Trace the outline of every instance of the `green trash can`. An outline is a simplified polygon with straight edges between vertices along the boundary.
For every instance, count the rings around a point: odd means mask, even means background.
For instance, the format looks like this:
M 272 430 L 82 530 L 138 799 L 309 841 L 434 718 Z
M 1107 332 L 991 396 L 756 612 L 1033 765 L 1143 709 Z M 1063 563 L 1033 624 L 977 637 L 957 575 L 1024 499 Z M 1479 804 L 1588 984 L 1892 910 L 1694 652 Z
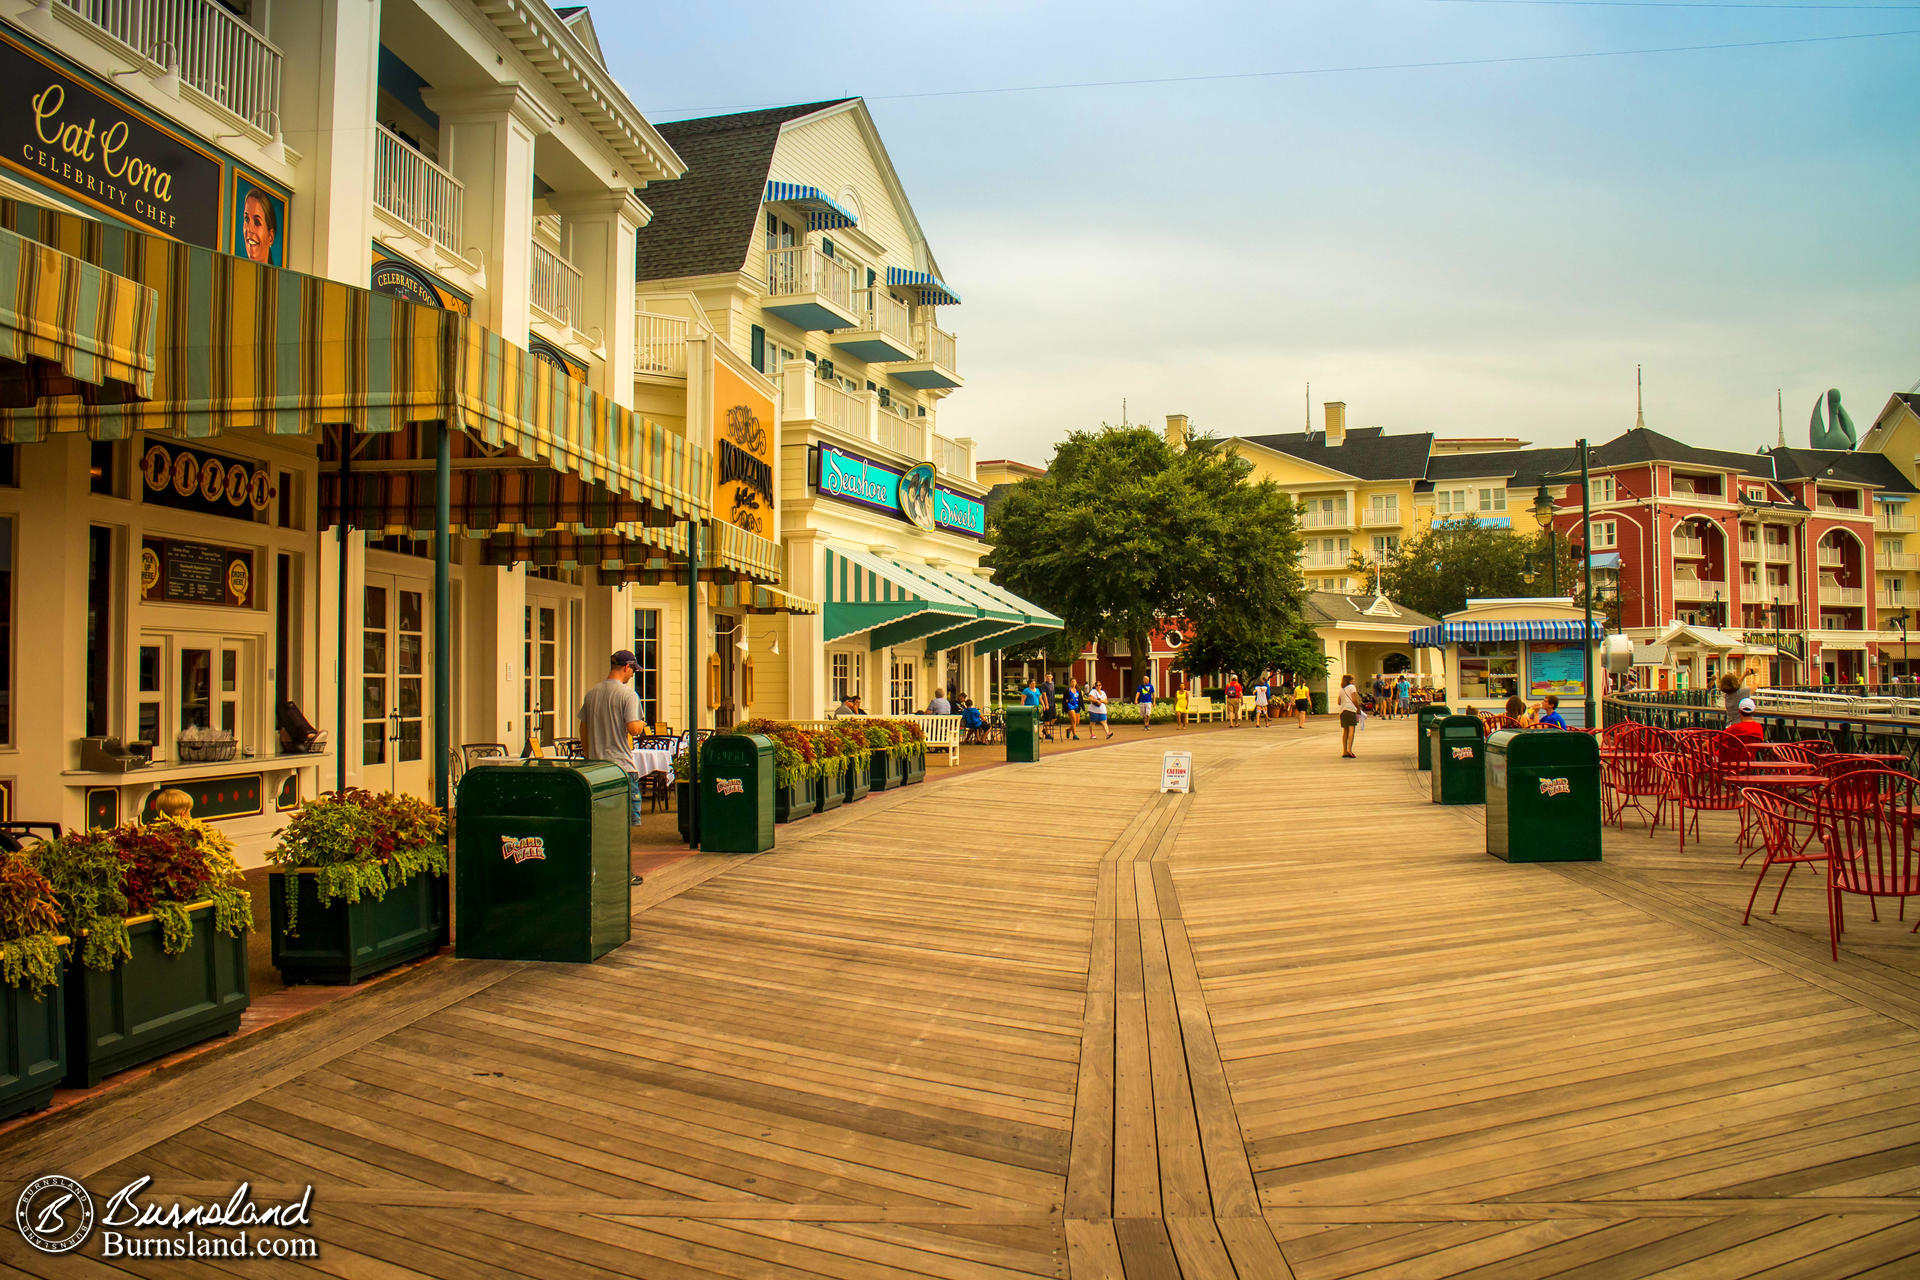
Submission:
M 461 779 L 457 793 L 454 866 L 455 902 L 455 952 L 458 957 L 587 963 L 630 939 L 629 775 L 612 762 L 529 760 L 475 765 Z
M 701 756 L 701 847 L 704 852 L 759 853 L 775 846 L 775 747 L 771 738 L 756 734 L 731 734 L 710 736 L 704 743 Z
M 1434 703 L 1419 708 L 1416 713 L 1418 767 L 1420 771 L 1430 771 L 1432 767 L 1431 745 L 1429 736 L 1432 723 L 1436 719 L 1452 714 L 1445 704 Z
M 1451 805 L 1483 803 L 1485 798 L 1483 763 L 1484 745 L 1484 725 L 1476 715 L 1446 715 L 1433 720 L 1430 730 L 1431 772 L 1431 798 L 1433 803 Z
M 1597 739 L 1584 733 L 1550 729 L 1503 730 L 1492 735 L 1485 747 L 1486 832 L 1488 853 L 1510 862 L 1599 861 L 1602 857 L 1602 786 Z
M 1038 726 L 1039 708 L 1030 706 L 1007 707 L 1004 712 L 1006 727 L 1006 761 L 1011 762 L 1033 762 L 1039 760 L 1039 745 Z

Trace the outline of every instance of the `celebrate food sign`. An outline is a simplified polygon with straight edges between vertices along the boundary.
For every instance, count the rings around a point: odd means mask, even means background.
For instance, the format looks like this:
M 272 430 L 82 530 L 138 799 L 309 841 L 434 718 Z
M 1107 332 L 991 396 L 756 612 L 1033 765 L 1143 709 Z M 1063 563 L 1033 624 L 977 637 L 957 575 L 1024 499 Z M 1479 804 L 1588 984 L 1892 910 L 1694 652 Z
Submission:
M 933 480 L 935 470 L 925 462 L 903 472 L 891 466 L 823 444 L 816 447 L 816 491 L 881 512 L 920 526 L 983 538 L 985 531 L 985 506 L 976 499 L 938 486 Z

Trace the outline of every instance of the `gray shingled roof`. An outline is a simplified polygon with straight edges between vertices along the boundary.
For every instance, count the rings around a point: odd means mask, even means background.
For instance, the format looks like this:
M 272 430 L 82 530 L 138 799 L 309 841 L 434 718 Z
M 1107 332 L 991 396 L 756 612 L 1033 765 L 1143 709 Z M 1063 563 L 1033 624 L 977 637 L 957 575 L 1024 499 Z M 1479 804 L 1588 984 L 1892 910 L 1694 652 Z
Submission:
M 1399 612 L 1397 617 L 1365 614 L 1365 610 L 1375 602 L 1372 594 L 1354 595 L 1342 593 L 1310 591 L 1304 594 L 1303 613 L 1309 622 L 1340 622 L 1359 623 L 1416 629 L 1437 624 L 1436 620 L 1397 603 L 1388 601 Z
M 1370 480 L 1421 479 L 1426 475 L 1433 434 L 1387 435 L 1381 427 L 1349 428 L 1341 445 L 1328 446 L 1324 433 L 1290 433 L 1239 437 L 1262 447 L 1353 477 Z
M 1533 449 L 1435 455 L 1429 463 L 1428 478 L 1432 482 L 1485 477 L 1507 477 L 1510 489 L 1536 488 L 1545 477 L 1578 469 L 1578 451 L 1570 447 L 1549 447 Z
M 1769 479 L 1774 478 L 1769 455 L 1708 449 L 1692 446 L 1644 427 L 1637 427 L 1593 449 L 1593 460 L 1600 465 L 1615 466 L 1660 461 L 1729 469 Z
M 1838 482 L 1871 485 L 1890 493 L 1915 493 L 1916 489 L 1886 456 L 1878 453 L 1812 449 L 1776 448 L 1770 451 L 1778 476 L 1784 480 L 1807 480 L 1829 475 Z
M 648 187 L 642 196 L 654 217 L 636 236 L 636 278 L 643 281 L 680 278 L 736 271 L 743 267 L 758 228 L 760 209 L 781 125 L 852 100 L 847 98 L 661 124 L 657 128 L 689 167 L 678 181 Z

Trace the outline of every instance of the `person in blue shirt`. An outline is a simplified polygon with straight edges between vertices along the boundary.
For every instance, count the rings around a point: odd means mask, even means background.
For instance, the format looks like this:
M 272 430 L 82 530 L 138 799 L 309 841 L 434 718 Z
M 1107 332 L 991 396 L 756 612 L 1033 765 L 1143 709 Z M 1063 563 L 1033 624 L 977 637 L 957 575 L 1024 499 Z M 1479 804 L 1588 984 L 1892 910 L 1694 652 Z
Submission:
M 1394 707 L 1395 713 L 1402 716 L 1411 714 L 1411 683 L 1406 674 L 1402 672 L 1394 688 Z
M 1561 729 L 1567 729 L 1568 725 L 1558 711 L 1558 700 L 1556 695 L 1549 694 L 1545 696 L 1535 719 L 1535 724 L 1539 727 Z
M 1082 694 L 1077 679 L 1073 679 L 1061 697 L 1069 727 L 1068 738 L 1072 740 L 1078 740 L 1077 728 L 1080 721 L 1080 714 L 1082 707 Z
M 1150 728 L 1150 724 L 1155 696 L 1155 689 L 1150 677 L 1140 685 L 1136 695 L 1136 701 L 1141 711 L 1143 730 Z
M 1036 707 L 1040 706 L 1040 693 L 1038 688 L 1030 678 L 1022 689 L 1023 706 Z

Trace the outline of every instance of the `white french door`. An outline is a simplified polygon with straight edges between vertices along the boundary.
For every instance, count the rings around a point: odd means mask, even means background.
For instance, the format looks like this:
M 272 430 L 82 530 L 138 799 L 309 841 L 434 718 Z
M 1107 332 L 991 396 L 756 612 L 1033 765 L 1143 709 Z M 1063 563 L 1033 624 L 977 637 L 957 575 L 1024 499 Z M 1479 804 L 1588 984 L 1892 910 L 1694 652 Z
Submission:
M 389 574 L 369 573 L 363 590 L 361 703 L 361 749 L 362 785 L 421 795 L 429 794 L 431 774 L 425 712 L 430 675 L 426 628 L 429 592 L 423 583 Z

